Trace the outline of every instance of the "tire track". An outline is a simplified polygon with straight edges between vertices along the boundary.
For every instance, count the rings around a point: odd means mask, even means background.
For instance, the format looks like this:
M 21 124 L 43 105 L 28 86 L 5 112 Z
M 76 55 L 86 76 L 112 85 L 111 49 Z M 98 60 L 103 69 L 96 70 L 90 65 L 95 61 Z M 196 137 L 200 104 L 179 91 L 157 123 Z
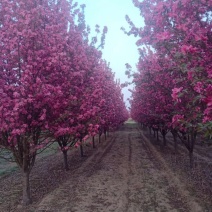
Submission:
M 138 129 L 140 133 L 140 135 L 143 141 L 144 147 L 145 145 L 152 156 L 153 154 L 155 158 L 159 163 L 164 171 L 164 175 L 168 180 L 169 185 L 176 189 L 180 196 L 184 199 L 189 211 L 196 212 L 201 212 L 203 211 L 202 207 L 198 204 L 194 197 L 190 195 L 188 190 L 187 190 L 183 184 L 174 174 L 168 166 L 166 162 L 162 157 L 160 154 L 151 143 L 143 133 L 143 132 Z M 153 161 L 155 161 L 154 159 Z
M 85 161 L 84 162 L 79 168 L 75 169 L 71 176 L 69 180 L 63 184 L 57 189 L 43 198 L 43 199 L 38 206 L 36 210 L 37 212 L 42 211 L 62 211 L 59 209 L 52 209 L 50 206 L 52 202 L 57 202 L 58 196 L 64 196 L 64 195 L 60 193 L 68 192 L 66 193 L 70 192 L 63 188 L 68 188 L 70 184 L 70 182 L 74 182 L 73 186 L 71 186 L 72 190 L 77 189 L 77 185 L 81 184 L 85 178 L 90 178 L 97 170 L 101 169 L 101 162 L 107 155 L 110 151 L 116 140 L 117 136 L 116 135 L 109 140 L 110 141 L 105 141 L 101 143 L 102 145 L 98 147 L 97 151 Z M 70 198 L 69 201 L 73 200 L 73 202 L 75 198 Z M 78 176 L 83 176 L 83 179 L 80 177 Z
M 123 212 L 167 211 L 174 212 L 178 211 L 183 212 L 192 211 L 197 212 L 198 204 L 193 207 L 182 199 L 190 200 L 179 191 L 179 186 L 176 185 L 177 181 L 173 180 L 175 176 L 169 172 L 170 170 L 166 167 L 156 151 L 138 129 L 136 124 L 127 124 L 116 132 L 108 143 L 103 143 L 91 157 L 86 160 L 84 164 L 71 175 L 69 180 L 61 185 L 59 189 L 57 189 L 45 197 L 41 203 L 37 207 L 35 211 L 64 212 Z M 178 199 L 178 206 L 171 203 L 171 198 Z M 170 187 L 179 192 L 171 193 Z

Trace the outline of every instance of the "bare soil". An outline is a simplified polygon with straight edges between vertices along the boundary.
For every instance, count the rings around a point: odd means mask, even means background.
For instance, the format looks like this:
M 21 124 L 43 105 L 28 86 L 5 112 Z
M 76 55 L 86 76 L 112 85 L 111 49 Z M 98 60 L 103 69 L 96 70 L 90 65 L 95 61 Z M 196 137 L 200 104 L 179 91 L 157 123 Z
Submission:
M 21 199 L 21 177 L 20 173 L 16 171 L 9 176 L 0 180 L 0 212 L 13 211 L 22 212 L 42 212 L 46 211 L 51 212 L 105 212 L 109 211 L 126 212 L 135 212 L 166 211 L 171 212 L 178 211 L 187 212 L 191 211 L 193 212 L 212 211 L 212 200 L 210 192 L 200 197 L 201 189 L 194 183 L 188 183 L 188 179 L 195 183 L 195 180 L 188 178 L 189 173 L 177 166 L 176 168 L 169 154 L 164 151 L 160 151 L 157 145 L 153 145 L 154 142 L 151 137 L 148 137 L 145 131 L 141 131 L 136 123 L 131 122 L 124 125 L 117 131 L 111 134 L 106 141 L 103 138 L 101 143 L 94 149 L 89 145 L 85 147 L 85 151 L 86 157 L 80 158 L 78 148 L 69 152 L 69 157 L 70 171 L 63 171 L 62 156 L 60 153 L 38 160 L 31 174 L 31 181 L 33 204 L 25 208 L 20 205 Z

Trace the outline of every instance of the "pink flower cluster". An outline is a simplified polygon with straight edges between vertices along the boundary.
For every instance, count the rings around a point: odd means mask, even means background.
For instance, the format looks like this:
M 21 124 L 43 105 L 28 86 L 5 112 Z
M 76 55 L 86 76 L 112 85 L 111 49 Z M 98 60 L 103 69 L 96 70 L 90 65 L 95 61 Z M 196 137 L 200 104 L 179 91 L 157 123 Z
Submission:
M 140 51 L 140 58 L 137 66 L 138 70 L 133 76 L 133 82 L 135 87 L 132 93 L 131 108 L 131 116 L 138 121 L 146 124 L 149 126 L 156 124 L 160 126 L 163 125 L 170 129 L 174 128 L 178 131 L 179 127 L 177 124 L 182 117 L 175 114 L 181 114 L 183 117 L 184 127 L 191 131 L 195 130 L 205 132 L 206 135 L 211 134 L 212 109 L 211 104 L 212 91 L 211 84 L 212 72 L 211 66 L 212 62 L 211 58 L 212 40 L 212 26 L 209 19 L 204 18 L 212 6 L 212 1 L 207 1 L 207 5 L 202 1 L 196 1 L 191 4 L 191 0 L 175 1 L 173 0 L 165 1 L 142 0 L 144 1 L 134 1 L 135 6 L 139 9 L 146 26 L 136 28 L 128 16 L 127 19 L 131 30 L 126 34 L 139 36 L 137 43 Z M 145 51 L 142 47 L 145 46 Z
M 179 99 L 179 94 L 183 89 L 183 87 L 179 87 L 181 88 L 173 88 L 172 91 L 172 95 L 171 95 L 174 101 L 181 102 L 180 97 Z

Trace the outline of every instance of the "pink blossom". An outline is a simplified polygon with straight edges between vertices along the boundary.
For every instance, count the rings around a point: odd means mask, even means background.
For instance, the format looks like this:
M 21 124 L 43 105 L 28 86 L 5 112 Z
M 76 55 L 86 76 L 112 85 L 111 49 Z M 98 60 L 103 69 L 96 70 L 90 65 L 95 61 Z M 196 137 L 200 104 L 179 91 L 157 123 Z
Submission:
M 86 135 L 83 139 L 83 141 L 86 141 L 89 137 L 89 135 Z
M 173 116 L 172 119 L 172 125 L 175 127 L 180 125 L 180 120 L 181 122 L 184 118 L 184 115 L 177 114 Z
M 194 79 L 193 78 L 193 72 L 192 71 L 188 71 L 187 73 L 189 81 L 190 80 Z
M 170 37 L 171 37 L 169 32 L 163 32 L 159 34 L 158 33 L 157 37 L 159 40 L 163 40 L 170 39 Z
M 181 49 L 182 53 L 186 54 L 187 53 L 196 53 L 197 52 L 197 48 L 190 45 L 189 46 L 187 45 L 182 45 Z
M 16 99 L 17 98 L 21 95 L 17 92 L 14 92 L 13 95 Z
M 201 93 L 203 90 L 203 84 L 201 82 L 197 82 L 195 85 L 194 89 L 197 93 Z
M 179 87 L 181 88 L 176 88 L 172 89 L 172 94 L 171 95 L 173 99 L 174 100 L 175 100 L 179 102 L 180 102 L 182 101 L 178 98 L 180 97 L 178 96 L 181 91 L 182 91 L 183 87 Z

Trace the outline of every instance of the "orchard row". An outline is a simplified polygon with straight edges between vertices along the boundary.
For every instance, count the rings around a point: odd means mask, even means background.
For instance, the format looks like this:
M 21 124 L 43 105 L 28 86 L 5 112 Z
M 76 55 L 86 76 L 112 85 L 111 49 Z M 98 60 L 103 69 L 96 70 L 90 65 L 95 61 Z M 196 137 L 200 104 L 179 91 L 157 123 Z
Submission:
M 137 66 L 138 72 L 132 73 L 129 65 L 126 74 L 133 77 L 133 82 L 136 88 L 132 91 L 131 110 L 131 114 L 133 119 L 148 126 L 156 131 L 160 130 L 165 140 L 165 136 L 168 131 L 171 131 L 176 142 L 176 136 L 180 137 L 190 153 L 191 165 L 193 160 L 193 151 L 196 140 L 197 134 L 203 135 L 210 139 L 212 136 L 212 1 L 208 0 L 171 0 L 167 1 L 155 0 L 144 0 L 141 2 L 134 0 L 134 5 L 139 9 L 144 21 L 145 26 L 141 28 L 137 28 L 127 16 L 127 19 L 131 28 L 127 35 L 133 34 L 138 37 L 137 45 L 139 46 L 140 58 Z
M 85 25 L 84 4 L 80 7 L 65 0 L 56 1 L 28 0 L 2 0 L 0 4 L 0 123 L 0 152 L 10 151 L 23 173 L 23 204 L 31 203 L 29 180 L 29 174 L 35 162 L 37 151 L 46 147 L 52 142 L 58 142 L 60 148 L 64 155 L 65 168 L 68 169 L 67 152 L 70 147 L 77 146 L 82 147 L 82 143 L 90 137 L 116 128 L 128 118 L 128 113 L 125 107 L 119 82 L 114 82 L 114 74 L 102 58 L 101 53 L 98 49 L 103 47 L 107 28 L 105 27 L 102 34 L 101 41 L 97 49 L 97 38 L 93 37 L 90 43 L 90 28 Z M 95 32 L 100 33 L 98 24 Z

